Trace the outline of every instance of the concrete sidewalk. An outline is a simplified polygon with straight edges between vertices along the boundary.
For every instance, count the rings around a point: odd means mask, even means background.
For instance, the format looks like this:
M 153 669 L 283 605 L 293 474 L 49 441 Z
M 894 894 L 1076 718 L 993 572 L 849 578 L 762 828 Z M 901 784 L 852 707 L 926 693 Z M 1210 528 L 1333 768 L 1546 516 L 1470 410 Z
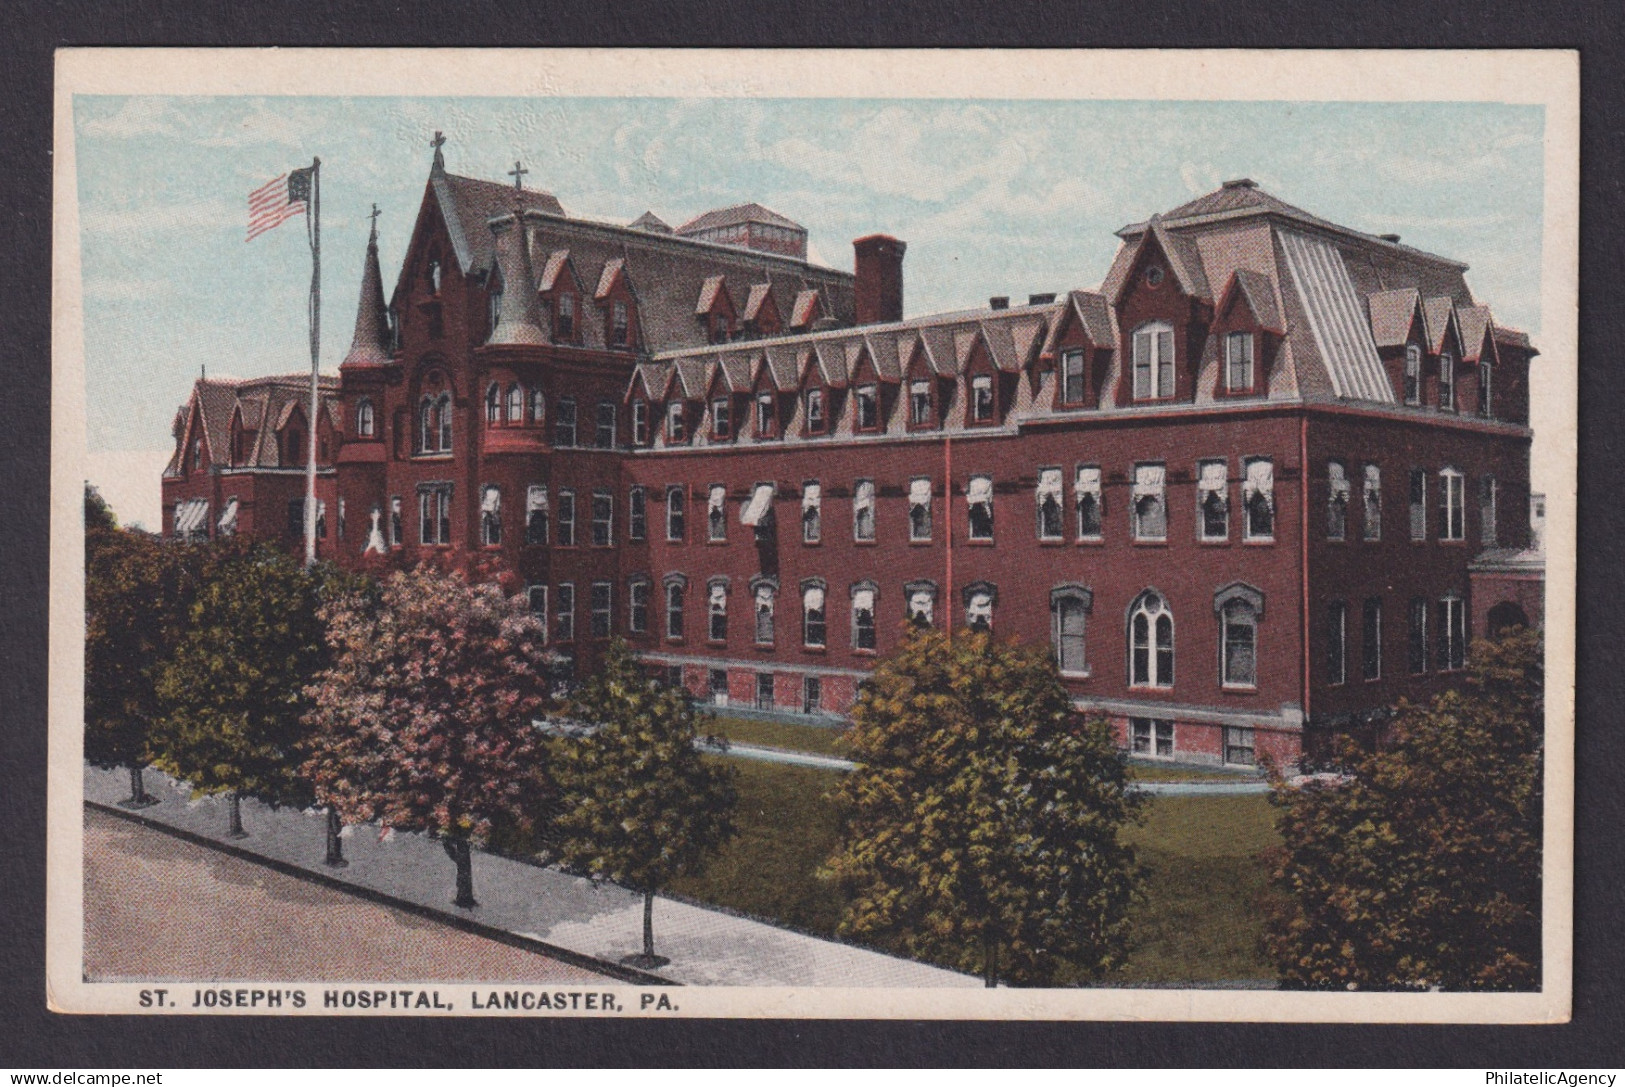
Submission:
M 243 819 L 249 838 L 227 839 L 227 803 L 222 797 L 191 801 L 188 788 L 153 770 L 146 771 L 146 788 L 160 803 L 136 812 L 143 819 L 258 857 L 446 917 L 479 925 L 596 961 L 624 976 L 619 959 L 641 949 L 642 899 L 632 892 L 510 859 L 474 852 L 473 878 L 478 907 L 464 911 L 451 905 L 455 869 L 438 842 L 416 834 L 380 834 L 375 826 L 347 828 L 343 847 L 349 866 L 335 870 L 324 865 L 325 817 L 322 813 L 270 808 L 252 800 L 242 801 Z M 980 987 L 977 978 L 790 931 L 772 925 L 661 897 L 653 908 L 656 952 L 673 960 L 654 974 L 667 982 L 698 985 L 837 987 Z M 111 808 L 128 795 L 129 779 L 126 771 L 102 771 L 86 766 L 84 801 Z

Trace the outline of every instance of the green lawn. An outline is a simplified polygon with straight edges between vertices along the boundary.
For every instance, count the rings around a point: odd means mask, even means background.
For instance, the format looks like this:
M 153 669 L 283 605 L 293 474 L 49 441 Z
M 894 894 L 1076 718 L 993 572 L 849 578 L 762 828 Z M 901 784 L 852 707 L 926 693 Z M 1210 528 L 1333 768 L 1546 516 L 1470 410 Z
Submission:
M 1220 769 L 1195 766 L 1175 765 L 1130 759 L 1129 764 L 1130 771 L 1135 780 L 1151 782 L 1212 781 L 1228 782 L 1247 779 L 1250 775 Z
M 825 726 L 748 719 L 719 715 L 701 719 L 698 725 L 701 735 L 709 733 L 727 737 L 730 741 L 826 755 L 845 755 L 846 751 L 843 745 L 844 729 Z
M 1102 981 L 1113 985 L 1264 981 L 1272 973 L 1258 952 L 1260 922 L 1254 901 L 1264 885 L 1264 871 L 1255 858 L 1260 850 L 1275 843 L 1271 811 L 1264 796 L 1158 797 L 1148 803 L 1146 823 L 1127 832 L 1146 868 L 1145 899 L 1136 906 L 1134 949 L 1124 970 Z M 685 895 L 820 934 L 834 934 L 843 905 L 837 890 L 813 874 L 837 846 L 838 828 L 831 805 L 824 797 L 838 781 L 839 772 L 728 758 L 737 771 L 740 802 L 736 815 L 739 834 L 700 876 L 682 880 L 671 889 Z

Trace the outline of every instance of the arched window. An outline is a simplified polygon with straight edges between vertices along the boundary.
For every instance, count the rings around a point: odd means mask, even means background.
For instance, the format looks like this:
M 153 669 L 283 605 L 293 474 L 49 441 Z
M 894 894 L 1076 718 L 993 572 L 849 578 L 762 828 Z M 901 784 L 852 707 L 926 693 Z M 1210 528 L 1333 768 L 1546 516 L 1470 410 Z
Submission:
M 547 544 L 549 535 L 549 506 L 547 485 L 533 484 L 527 488 L 526 513 L 526 543 L 534 545 Z
M 453 427 L 452 414 L 452 400 L 449 393 L 442 393 L 437 402 L 437 413 L 439 422 L 440 438 L 440 452 L 451 452 Z
M 810 648 L 821 648 L 826 645 L 827 635 L 826 612 L 826 596 L 825 585 L 821 580 L 805 581 L 802 586 L 803 620 L 803 645 Z
M 851 591 L 852 633 L 852 645 L 854 649 L 873 651 L 876 647 L 876 623 L 875 619 L 876 597 L 876 585 L 869 580 L 853 585 Z
M 755 635 L 755 644 L 763 646 L 771 646 L 774 642 L 774 616 L 776 600 L 776 587 L 771 580 L 764 579 L 756 582 L 753 586 L 753 603 Z
M 991 583 L 977 582 L 965 587 L 964 594 L 966 625 L 971 631 L 990 633 L 993 627 L 997 590 Z
M 506 417 L 509 424 L 518 425 L 524 422 L 524 390 L 519 384 L 509 385 L 506 396 Z
M 1198 487 L 1198 512 L 1200 537 L 1205 540 L 1226 540 L 1229 534 L 1228 507 L 1228 464 L 1221 460 L 1202 461 L 1199 466 Z
M 1351 493 L 1351 487 L 1345 465 L 1341 461 L 1333 460 L 1328 462 L 1327 540 L 1342 540 L 1346 538 L 1348 509 Z
M 438 422 L 436 418 L 434 400 L 426 396 L 421 402 L 420 406 L 419 449 L 423 452 L 429 452 L 435 449 L 438 443 Z
M 937 592 L 936 584 L 929 581 L 912 581 L 904 585 L 906 615 L 909 622 L 919 627 L 930 627 L 934 625 L 934 608 Z
M 1172 615 L 1163 598 L 1153 590 L 1147 590 L 1137 598 L 1130 612 L 1130 685 L 1140 687 L 1172 687 L 1174 680 L 1174 636 Z
M 680 575 L 666 577 L 665 584 L 666 612 L 666 635 L 669 639 L 680 640 L 684 637 L 684 606 L 687 581 Z
M 539 426 L 545 422 L 545 396 L 542 390 L 538 388 L 531 390 L 529 398 L 529 423 Z
M 713 642 L 727 641 L 727 600 L 728 592 L 726 580 L 714 580 L 709 584 L 708 605 L 708 638 Z
M 1092 594 L 1088 589 L 1078 585 L 1057 586 L 1051 591 L 1052 643 L 1058 668 L 1065 675 L 1088 675 L 1085 639 L 1086 617 L 1092 605 Z
M 493 425 L 500 422 L 502 409 L 501 392 L 499 386 L 493 382 L 488 388 L 485 402 L 487 423 Z
M 375 418 L 374 407 L 370 399 L 362 398 L 357 401 L 356 412 L 356 432 L 359 437 L 366 438 L 372 438 L 375 434 Z
M 911 541 L 928 541 L 932 538 L 931 483 L 930 478 L 916 478 L 910 481 L 909 500 L 909 537 Z

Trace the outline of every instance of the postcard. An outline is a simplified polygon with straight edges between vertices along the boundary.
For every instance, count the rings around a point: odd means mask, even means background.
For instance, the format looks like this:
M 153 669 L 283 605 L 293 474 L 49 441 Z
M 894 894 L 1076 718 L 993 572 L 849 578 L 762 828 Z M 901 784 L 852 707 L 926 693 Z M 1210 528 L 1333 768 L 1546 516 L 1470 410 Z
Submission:
M 1566 1022 L 1571 1007 L 1579 56 L 1568 52 L 360 50 L 74 50 L 57 54 L 48 999 L 59 1013 L 1488 1022 Z

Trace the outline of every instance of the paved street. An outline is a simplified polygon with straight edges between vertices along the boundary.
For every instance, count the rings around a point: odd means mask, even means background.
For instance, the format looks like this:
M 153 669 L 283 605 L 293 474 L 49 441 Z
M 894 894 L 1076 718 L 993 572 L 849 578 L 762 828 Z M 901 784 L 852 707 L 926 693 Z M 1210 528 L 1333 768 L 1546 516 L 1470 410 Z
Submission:
M 511 947 L 218 852 L 94 809 L 85 810 L 85 972 L 94 981 L 164 980 L 367 981 L 498 981 L 522 983 L 592 983 L 604 980 L 597 974 L 526 949 Z

